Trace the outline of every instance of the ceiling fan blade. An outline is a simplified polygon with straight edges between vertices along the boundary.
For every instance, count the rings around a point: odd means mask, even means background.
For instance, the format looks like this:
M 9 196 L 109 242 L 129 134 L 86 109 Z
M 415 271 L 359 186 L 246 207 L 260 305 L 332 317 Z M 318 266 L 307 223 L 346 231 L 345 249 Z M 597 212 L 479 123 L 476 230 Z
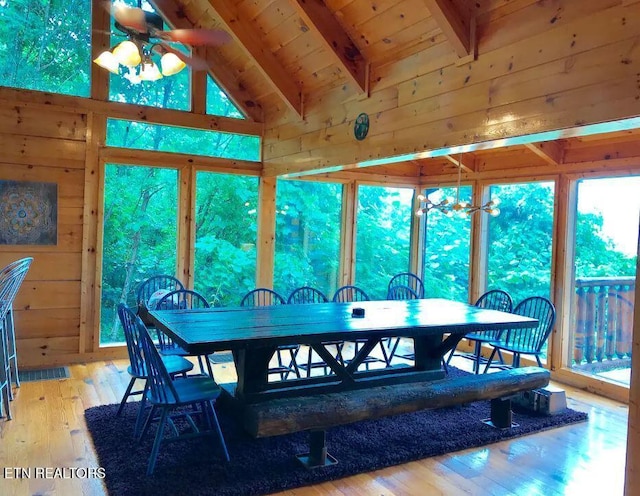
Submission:
M 225 31 L 221 30 L 199 29 L 177 29 L 159 32 L 156 34 L 163 39 L 170 41 L 181 43 L 194 46 L 218 46 L 230 42 L 232 39 L 230 35 Z
M 206 61 L 199 57 L 194 57 L 187 55 L 181 51 L 174 48 L 167 44 L 168 43 L 160 42 L 155 45 L 153 50 L 161 54 L 164 52 L 163 51 L 172 53 L 176 55 L 195 71 L 200 71 L 209 69 L 209 65 Z
M 148 28 L 145 13 L 145 11 L 139 8 L 130 7 L 122 3 L 114 3 L 113 6 L 112 13 L 115 21 L 125 28 L 141 33 L 148 33 Z

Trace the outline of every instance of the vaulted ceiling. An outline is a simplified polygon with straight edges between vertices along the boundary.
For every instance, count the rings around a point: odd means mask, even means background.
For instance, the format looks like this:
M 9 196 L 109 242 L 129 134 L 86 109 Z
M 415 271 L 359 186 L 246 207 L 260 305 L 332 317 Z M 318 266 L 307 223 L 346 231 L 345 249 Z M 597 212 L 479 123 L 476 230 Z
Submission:
M 155 7 L 172 27 L 220 28 L 233 35 L 234 42 L 199 53 L 209 62 L 213 76 L 251 118 L 259 119 L 260 113 L 255 109 L 285 104 L 294 115 L 303 119 L 305 99 L 312 95 L 317 95 L 337 86 L 348 85 L 357 93 L 366 96 L 370 88 L 371 69 L 404 59 L 431 46 L 440 45 L 443 53 L 455 52 L 462 62 L 474 56 L 476 19 L 481 23 L 483 17 L 489 17 L 506 2 L 490 1 L 472 3 L 462 0 L 241 0 L 152 0 Z
M 206 60 L 214 78 L 249 119 L 266 123 L 266 175 L 325 173 L 333 171 L 366 167 L 369 174 L 415 177 L 450 173 L 458 162 L 456 146 L 466 145 L 463 171 L 481 171 L 483 160 L 496 159 L 507 168 L 562 164 L 569 158 L 584 162 L 637 155 L 638 91 L 629 76 L 640 72 L 636 25 L 640 10 L 639 0 L 357 0 L 149 0 L 172 28 L 221 28 L 232 34 L 233 41 L 219 47 L 197 50 L 196 55 Z M 369 113 L 376 134 L 359 143 L 353 139 L 353 121 L 362 110 Z M 597 132 L 585 130 L 584 124 L 626 120 L 624 124 Z M 505 138 L 564 128 L 563 132 L 551 137 L 542 133 L 529 139 L 510 141 Z M 620 144 L 622 152 L 613 150 L 608 142 Z

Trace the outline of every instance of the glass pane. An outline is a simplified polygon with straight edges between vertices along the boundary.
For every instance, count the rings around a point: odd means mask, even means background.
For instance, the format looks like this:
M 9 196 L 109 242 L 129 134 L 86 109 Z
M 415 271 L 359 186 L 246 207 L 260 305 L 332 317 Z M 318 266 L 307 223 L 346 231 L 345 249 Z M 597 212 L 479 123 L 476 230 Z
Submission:
M 91 2 L 86 0 L 58 0 L 44 2 L 40 0 L 0 1 L 0 85 L 4 86 L 87 97 L 90 92 L 90 72 L 91 56 L 90 47 L 91 25 Z
M 107 146 L 149 150 L 153 150 L 207 156 L 238 159 L 256 161 L 260 160 L 260 138 L 256 136 L 248 136 L 163 125 L 112 119 L 108 119 L 107 128 Z
M 435 209 L 426 214 L 426 224 L 424 250 L 424 283 L 428 297 L 438 297 L 468 302 L 469 282 L 471 217 L 465 214 L 455 214 L 448 216 Z M 437 204 L 446 198 L 456 198 L 456 188 L 442 188 L 433 190 L 427 190 L 423 193 L 433 202 Z M 460 200 L 470 203 L 472 198 L 472 186 L 461 186 L 459 193 Z
M 577 199 L 575 255 L 575 291 L 571 311 L 570 345 L 568 362 L 575 371 L 608 379 L 629 386 L 631 356 L 640 199 L 640 177 L 586 179 L 578 182 Z
M 412 211 L 413 189 L 361 185 L 358 189 L 358 197 L 355 281 L 372 299 L 386 299 L 388 282 L 394 274 L 410 270 L 410 246 L 411 224 L 415 216 Z
M 243 295 L 255 287 L 258 184 L 259 178 L 206 172 L 196 172 L 196 218 L 194 287 L 206 297 L 210 304 L 217 306 L 229 306 L 238 305 Z
M 230 100 L 227 95 L 223 92 L 213 79 L 209 76 L 207 80 L 206 107 L 206 114 L 215 115 L 244 119 L 242 114 Z
M 123 343 L 124 336 L 117 317 L 116 308 L 121 301 L 131 306 L 135 304 L 135 292 L 139 283 L 151 276 L 161 274 L 175 275 L 176 269 L 178 172 L 172 169 L 107 164 L 105 170 L 102 272 L 101 317 L 100 344 Z
M 487 285 L 486 290 L 501 289 L 510 293 L 513 299 L 514 306 L 525 298 L 531 296 L 541 296 L 549 298 L 551 290 L 551 267 L 554 197 L 554 182 L 539 182 L 501 185 L 492 185 L 490 189 L 490 197 L 500 199 L 500 216 L 489 218 L 488 240 Z
M 164 77 L 155 81 L 140 81 L 138 77 L 141 66 L 139 63 L 136 67 L 131 68 L 120 65 L 120 74 L 110 73 L 110 86 L 109 99 L 113 101 L 164 108 L 183 110 L 190 110 L 190 70 L 189 65 L 176 74 Z M 112 16 L 111 23 L 111 47 L 114 48 L 122 42 L 130 39 L 127 35 L 116 27 Z M 148 53 L 151 59 L 157 66 L 161 67 L 160 59 L 161 55 L 151 48 L 155 37 L 152 42 L 144 45 L 141 54 Z M 171 47 L 190 56 L 189 48 L 177 43 L 171 43 Z M 155 11 L 149 2 L 143 0 L 140 5 L 144 11 L 155 13 Z M 117 0 L 117 2 L 126 4 L 132 7 L 139 7 L 139 0 Z M 168 29 L 168 26 L 164 25 L 164 29 Z
M 330 300 L 337 288 L 340 254 L 340 238 L 342 185 L 327 183 L 316 183 L 304 181 L 277 181 L 276 218 L 276 235 L 274 277 L 274 289 L 286 298 L 294 288 L 305 286 L 311 286 L 322 291 Z

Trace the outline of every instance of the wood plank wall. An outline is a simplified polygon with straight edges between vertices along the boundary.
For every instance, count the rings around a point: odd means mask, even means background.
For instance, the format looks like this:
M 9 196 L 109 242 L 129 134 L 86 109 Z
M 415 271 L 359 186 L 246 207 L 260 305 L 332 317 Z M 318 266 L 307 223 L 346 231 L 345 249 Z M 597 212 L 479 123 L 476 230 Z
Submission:
M 45 112 L 38 108 L 15 105 L 0 107 L 0 146 L 3 151 L 0 160 L 0 178 L 8 180 L 56 183 L 58 190 L 58 244 L 53 246 L 24 246 L 0 245 L 0 267 L 23 256 L 34 256 L 34 261 L 15 300 L 15 320 L 18 331 L 17 344 L 21 365 L 34 366 L 58 354 L 77 354 L 80 346 L 80 295 L 82 259 L 83 219 L 87 122 L 87 114 L 50 108 Z
M 474 62 L 458 66 L 453 49 L 446 43 L 437 44 L 400 61 L 371 67 L 371 97 L 361 97 L 347 84 L 322 94 L 309 95 L 305 100 L 304 120 L 294 119 L 281 109 L 267 114 L 264 154 L 265 174 L 271 175 L 356 163 L 364 160 L 570 127 L 583 124 L 620 119 L 640 114 L 640 101 L 636 74 L 640 73 L 637 38 L 640 27 L 640 3 L 617 0 L 565 0 L 550 2 L 508 2 L 478 19 L 478 57 Z M 359 112 L 367 112 L 371 120 L 369 135 L 363 142 L 353 138 L 353 123 Z

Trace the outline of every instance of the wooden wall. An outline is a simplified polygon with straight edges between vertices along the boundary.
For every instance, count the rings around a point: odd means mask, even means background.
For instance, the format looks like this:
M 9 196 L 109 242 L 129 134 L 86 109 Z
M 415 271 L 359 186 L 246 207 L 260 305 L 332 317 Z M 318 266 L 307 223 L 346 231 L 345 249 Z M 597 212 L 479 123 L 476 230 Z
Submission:
M 264 157 L 266 175 L 273 175 L 356 163 L 365 160 L 571 127 L 584 124 L 620 119 L 640 114 L 640 91 L 637 76 L 640 71 L 640 45 L 636 42 L 640 28 L 640 3 L 633 0 L 558 0 L 541 2 L 505 2 L 490 15 L 478 18 L 477 60 L 457 66 L 457 56 L 446 42 L 435 44 L 403 60 L 372 67 L 370 97 L 358 96 L 350 85 L 338 86 L 327 93 L 306 95 L 304 120 L 292 119 L 290 113 L 280 110 L 267 112 Z M 353 123 L 359 112 L 367 112 L 371 120 L 369 135 L 361 143 L 353 138 Z
M 34 261 L 16 298 L 14 307 L 20 365 L 34 366 L 47 361 L 56 355 L 77 354 L 80 346 L 80 303 L 81 297 L 83 221 L 87 119 L 87 115 L 69 110 L 36 108 L 16 105 L 12 106 L 2 105 L 0 109 L 0 146 L 2 150 L 0 161 L 0 179 L 9 180 L 56 183 L 58 192 L 58 241 L 56 246 L 0 246 L 0 267 L 23 256 L 34 256 Z

